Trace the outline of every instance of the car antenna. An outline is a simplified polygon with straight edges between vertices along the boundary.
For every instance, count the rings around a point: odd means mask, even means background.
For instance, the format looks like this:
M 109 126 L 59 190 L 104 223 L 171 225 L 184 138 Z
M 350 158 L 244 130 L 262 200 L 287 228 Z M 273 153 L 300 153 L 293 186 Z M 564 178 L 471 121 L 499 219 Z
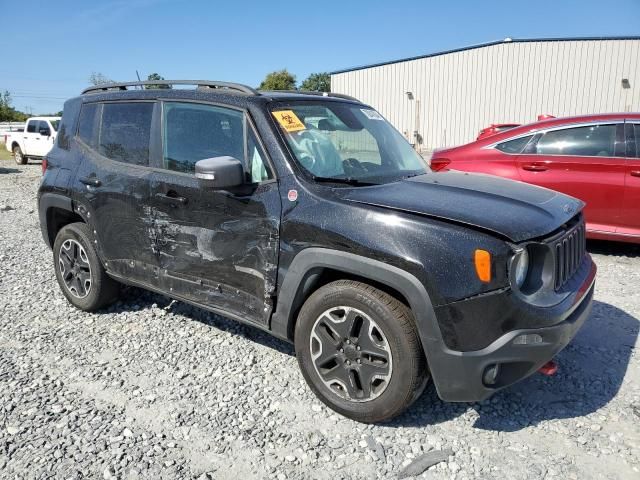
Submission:
M 141 79 L 137 69 L 136 70 L 136 74 L 138 81 L 141 81 Z M 140 89 L 144 89 L 144 87 L 142 86 L 140 86 Z

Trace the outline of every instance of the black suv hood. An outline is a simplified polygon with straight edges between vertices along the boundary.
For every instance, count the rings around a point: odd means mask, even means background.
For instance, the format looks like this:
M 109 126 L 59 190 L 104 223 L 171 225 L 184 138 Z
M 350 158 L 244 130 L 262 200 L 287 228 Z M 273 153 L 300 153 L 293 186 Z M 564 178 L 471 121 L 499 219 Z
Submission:
M 423 175 L 384 185 L 343 190 L 345 200 L 438 218 L 486 229 L 516 242 L 542 236 L 556 230 L 583 208 L 585 203 L 572 197 L 547 189 L 494 176 L 450 171 Z

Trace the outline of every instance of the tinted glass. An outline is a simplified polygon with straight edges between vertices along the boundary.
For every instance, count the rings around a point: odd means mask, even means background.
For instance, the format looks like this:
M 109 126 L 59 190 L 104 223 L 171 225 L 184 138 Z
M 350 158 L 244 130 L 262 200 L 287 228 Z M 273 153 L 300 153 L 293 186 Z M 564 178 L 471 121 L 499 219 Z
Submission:
M 180 172 L 193 173 L 195 169 L 195 164 L 198 160 L 222 156 L 230 156 L 240 160 L 244 160 L 244 128 L 243 113 L 235 110 L 207 105 L 183 103 L 166 103 L 163 108 L 164 142 L 164 168 Z
M 99 118 L 98 120 L 99 105 L 94 103 L 95 104 L 86 104 L 82 106 L 81 112 L 79 117 L 78 126 L 77 137 L 83 141 L 87 145 L 94 148 L 97 148 L 97 137 Z
M 103 155 L 113 160 L 139 165 L 149 165 L 149 150 L 151 123 L 153 103 L 108 103 L 103 105 L 102 119 L 98 143 L 98 151 Z
M 269 168 L 265 160 L 265 155 L 256 138 L 252 129 L 249 129 L 247 154 L 247 158 L 245 164 L 245 173 L 247 177 L 247 181 L 251 183 L 257 183 L 272 178 Z
M 624 127 L 624 132 L 625 152 L 626 156 L 631 158 L 636 157 L 636 146 L 634 134 L 634 125 L 630 123 L 626 123 Z
M 634 124 L 634 131 L 636 147 L 636 157 L 640 157 L 640 124 Z
M 596 125 L 563 129 L 547 132 L 541 137 L 536 146 L 536 153 L 546 155 L 562 155 L 603 157 L 610 156 L 614 156 L 614 150 L 616 135 L 616 124 L 610 125 Z
M 52 134 L 51 133 L 51 129 L 47 121 L 39 121 L 38 124 L 38 132 L 40 133 L 44 133 L 48 135 Z
M 38 123 L 38 121 L 32 120 L 30 121 L 28 121 L 27 128 L 27 132 L 30 133 L 36 133 L 36 127 Z
M 496 149 L 506 153 L 515 154 L 521 153 L 524 148 L 532 137 L 533 136 L 527 136 L 503 142 L 496 145 Z

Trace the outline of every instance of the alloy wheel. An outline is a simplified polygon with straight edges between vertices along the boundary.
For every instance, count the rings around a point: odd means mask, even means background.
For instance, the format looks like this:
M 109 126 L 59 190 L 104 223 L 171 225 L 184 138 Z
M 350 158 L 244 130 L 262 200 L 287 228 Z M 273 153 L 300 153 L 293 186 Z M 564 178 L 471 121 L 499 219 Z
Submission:
M 353 307 L 339 306 L 325 311 L 315 322 L 311 330 L 310 349 L 314 367 L 325 386 L 342 398 L 350 401 L 361 402 L 371 401 L 381 395 L 387 389 L 392 373 L 392 356 L 388 340 L 379 326 L 370 316 Z
M 68 291 L 74 296 L 78 298 L 84 298 L 90 293 L 92 280 L 91 277 L 91 269 L 87 255 L 83 247 L 76 240 L 68 239 L 62 243 L 59 253 L 59 260 L 58 262 L 61 276 Z

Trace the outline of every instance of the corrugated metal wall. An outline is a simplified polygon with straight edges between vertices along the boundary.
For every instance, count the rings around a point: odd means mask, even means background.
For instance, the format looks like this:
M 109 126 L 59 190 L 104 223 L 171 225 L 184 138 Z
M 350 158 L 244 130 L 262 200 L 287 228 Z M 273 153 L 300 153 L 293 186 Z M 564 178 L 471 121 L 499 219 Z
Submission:
M 609 112 L 640 111 L 640 39 L 627 40 L 583 40 L 507 42 L 412 60 L 332 74 L 331 79 L 332 91 L 354 96 L 377 109 L 413 142 L 412 136 L 417 120 L 420 125 L 418 130 L 423 139 L 421 147 L 426 150 L 470 142 L 476 138 L 478 131 L 492 123 L 531 123 L 540 114 L 546 113 L 558 116 Z M 622 78 L 628 79 L 631 89 L 622 87 Z M 419 102 L 419 117 L 416 121 L 416 106 Z M 405 94 L 409 91 L 413 93 L 413 100 Z

